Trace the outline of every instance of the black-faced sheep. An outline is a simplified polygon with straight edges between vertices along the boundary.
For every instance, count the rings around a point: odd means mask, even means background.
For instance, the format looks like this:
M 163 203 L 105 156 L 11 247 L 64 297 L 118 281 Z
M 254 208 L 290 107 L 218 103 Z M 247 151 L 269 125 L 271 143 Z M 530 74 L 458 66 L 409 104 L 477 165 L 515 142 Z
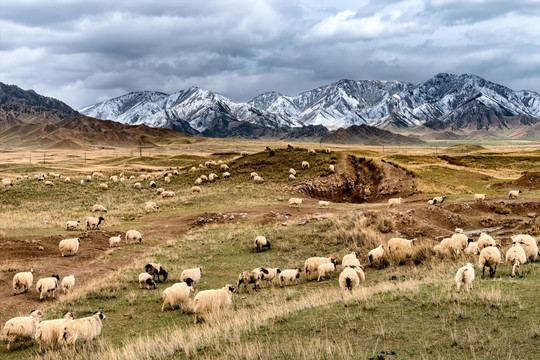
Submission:
M 269 250 L 271 249 L 271 245 L 269 241 L 264 236 L 260 235 L 256 237 L 254 241 L 256 250 L 256 252 L 259 252 L 263 250 L 263 248 L 267 248 Z
M 232 302 L 232 294 L 237 292 L 235 288 L 232 285 L 228 284 L 221 289 L 213 290 L 208 290 L 202 291 L 197 294 L 194 299 L 194 323 L 197 324 L 198 317 L 206 313 L 218 311 L 222 310 L 229 306 Z
M 86 230 L 90 230 L 99 229 L 100 224 L 105 220 L 104 218 L 100 216 L 99 218 L 93 217 L 87 217 L 86 220 Z
M 522 191 L 523 190 L 510 190 L 508 194 L 508 199 L 518 199 L 520 193 L 521 195 Z
M 146 272 L 142 272 L 144 273 L 140 273 L 138 278 L 139 280 L 139 287 L 141 288 L 145 285 L 147 289 L 154 288 L 152 289 L 156 289 L 156 284 L 152 276 Z
M 102 328 L 102 320 L 106 319 L 105 313 L 100 312 L 95 312 L 93 316 L 73 320 L 65 323 L 64 330 L 62 336 L 62 342 L 66 345 L 73 345 L 77 341 L 88 342 L 100 335 Z
M 40 301 L 42 301 L 46 298 L 48 298 L 52 295 L 53 298 L 55 298 L 55 292 L 58 286 L 58 282 L 60 279 L 59 275 L 55 274 L 50 277 L 40 279 L 36 284 L 36 288 L 40 295 Z
M 260 283 L 263 277 L 263 274 L 268 274 L 268 270 L 264 269 L 266 268 L 261 268 L 260 271 L 253 271 L 251 270 L 245 271 L 239 274 L 237 284 L 238 291 L 240 291 L 241 287 L 242 283 L 247 291 L 247 285 L 249 284 L 253 284 L 253 289 L 256 290 Z
M 37 327 L 43 315 L 40 310 L 32 310 L 29 316 L 21 317 L 16 317 L 9 320 L 5 323 L 4 330 L 4 335 L 6 336 L 8 344 L 7 345 L 7 351 L 11 351 L 11 344 L 18 340 L 22 340 L 28 338 L 33 338 L 36 332 Z
M 191 285 L 196 289 L 203 273 L 202 268 L 192 268 L 190 269 L 186 269 L 182 271 L 180 278 L 180 280 L 187 283 L 189 282 L 193 283 Z
M 149 274 L 155 279 L 156 275 L 158 281 L 161 282 L 160 276 L 163 276 L 163 281 L 166 281 L 168 277 L 168 273 L 163 267 L 160 263 L 150 263 L 146 265 L 145 266 L 145 271 Z
M 75 220 L 77 221 L 67 221 L 66 224 L 66 230 L 69 231 L 75 230 L 79 227 L 80 223 L 80 220 Z
M 292 284 L 294 281 L 295 285 L 298 285 L 298 280 L 300 276 L 301 270 L 301 268 L 297 267 L 299 268 L 283 270 L 279 275 L 280 286 L 282 287 L 285 285 Z

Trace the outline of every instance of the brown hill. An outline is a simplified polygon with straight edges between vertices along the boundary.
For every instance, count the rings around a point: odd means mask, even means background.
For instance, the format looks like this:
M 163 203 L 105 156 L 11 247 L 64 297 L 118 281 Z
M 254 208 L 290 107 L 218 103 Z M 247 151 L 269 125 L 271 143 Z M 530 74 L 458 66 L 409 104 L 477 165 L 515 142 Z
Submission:
M 379 145 L 411 145 L 424 143 L 423 141 L 415 137 L 403 136 L 390 131 L 363 124 L 359 126 L 355 125 L 345 128 L 340 128 L 320 140 L 325 143 L 348 144 Z

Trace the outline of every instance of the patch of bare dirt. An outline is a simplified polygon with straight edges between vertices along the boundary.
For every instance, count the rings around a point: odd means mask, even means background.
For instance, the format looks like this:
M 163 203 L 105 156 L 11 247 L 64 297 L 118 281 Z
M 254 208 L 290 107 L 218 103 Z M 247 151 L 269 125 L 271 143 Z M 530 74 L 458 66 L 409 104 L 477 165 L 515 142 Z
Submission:
M 504 189 L 510 189 L 531 190 L 535 190 L 540 189 L 540 172 L 523 172 L 521 177 L 515 180 L 508 182 L 504 182 L 492 184 L 491 187 L 499 188 Z

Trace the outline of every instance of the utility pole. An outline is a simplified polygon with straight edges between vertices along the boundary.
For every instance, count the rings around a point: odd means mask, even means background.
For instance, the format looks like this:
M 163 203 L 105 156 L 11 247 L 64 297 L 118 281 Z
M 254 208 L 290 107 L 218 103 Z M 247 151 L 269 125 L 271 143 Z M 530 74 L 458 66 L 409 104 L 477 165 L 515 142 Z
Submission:
M 438 154 L 438 148 L 436 145 L 436 157 Z
M 43 158 L 43 164 L 45 164 L 45 160 L 46 154 L 44 151 Z
M 85 165 L 87 161 L 86 152 L 84 154 Z
M 142 157 L 142 143 L 139 144 L 140 157 Z
M 29 159 L 30 165 L 32 163 L 31 156 L 31 151 L 29 154 Z
M 382 145 L 383 154 L 385 152 L 384 147 L 384 145 Z

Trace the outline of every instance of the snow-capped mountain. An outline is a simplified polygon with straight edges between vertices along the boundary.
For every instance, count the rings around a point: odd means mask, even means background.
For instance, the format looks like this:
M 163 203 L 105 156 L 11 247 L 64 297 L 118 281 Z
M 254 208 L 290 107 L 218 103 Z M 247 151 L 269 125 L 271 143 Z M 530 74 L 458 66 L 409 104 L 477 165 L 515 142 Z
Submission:
M 169 127 L 193 134 L 201 133 L 207 136 L 222 136 L 247 134 L 251 131 L 266 133 L 270 129 L 276 131 L 312 125 L 322 125 L 328 128 L 335 128 L 366 124 L 382 128 L 411 127 L 437 121 L 453 129 L 467 128 L 477 117 L 484 119 L 473 126 L 488 129 L 533 124 L 540 121 L 540 95 L 533 91 L 515 91 L 473 75 L 439 74 L 423 83 L 418 84 L 396 81 L 363 80 L 341 80 L 291 97 L 275 92 L 262 93 L 247 103 L 236 103 L 219 94 L 194 87 L 169 95 L 158 92 L 134 92 L 80 109 L 80 113 L 97 118 L 114 120 L 127 124 L 144 124 L 156 127 Z M 506 119 L 519 115 L 527 118 L 518 122 Z M 492 122 L 494 116 L 500 120 Z

